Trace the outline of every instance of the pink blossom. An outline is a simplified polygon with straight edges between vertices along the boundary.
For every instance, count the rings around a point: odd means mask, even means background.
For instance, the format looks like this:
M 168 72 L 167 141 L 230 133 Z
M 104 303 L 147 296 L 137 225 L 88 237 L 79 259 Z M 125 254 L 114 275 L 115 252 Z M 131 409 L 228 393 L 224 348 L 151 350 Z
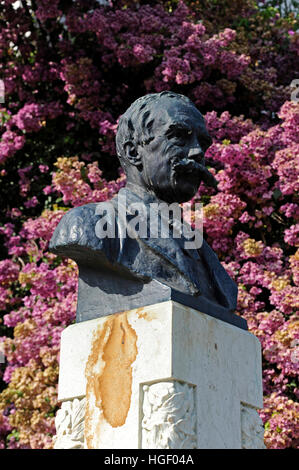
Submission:
M 36 196 L 33 196 L 32 198 L 24 202 L 24 206 L 27 208 L 31 208 L 34 207 L 38 204 L 38 200 L 37 200 Z

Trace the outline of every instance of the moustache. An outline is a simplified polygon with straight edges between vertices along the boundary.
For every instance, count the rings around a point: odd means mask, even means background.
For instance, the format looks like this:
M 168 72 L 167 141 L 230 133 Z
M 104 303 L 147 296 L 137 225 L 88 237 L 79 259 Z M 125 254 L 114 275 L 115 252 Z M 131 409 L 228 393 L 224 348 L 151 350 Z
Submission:
M 212 187 L 217 190 L 218 183 L 212 173 L 210 173 L 206 167 L 200 163 L 192 159 L 188 158 L 184 158 L 180 160 L 175 159 L 175 160 L 172 164 L 173 171 L 177 174 L 194 174 L 199 179 L 199 183 L 202 181 L 208 186 Z

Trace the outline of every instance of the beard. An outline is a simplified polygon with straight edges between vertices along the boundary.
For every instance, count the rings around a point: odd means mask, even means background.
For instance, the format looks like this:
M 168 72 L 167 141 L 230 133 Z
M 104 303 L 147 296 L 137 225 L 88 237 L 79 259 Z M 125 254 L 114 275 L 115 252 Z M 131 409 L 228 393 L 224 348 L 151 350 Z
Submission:
M 185 157 L 181 153 L 175 153 L 168 159 L 168 169 L 161 172 L 159 171 L 153 173 L 152 177 L 146 179 L 151 182 L 147 185 L 148 189 L 156 195 L 160 199 L 168 203 L 176 202 L 181 203 L 188 201 L 194 197 L 198 190 L 200 183 L 203 182 L 207 185 L 216 188 L 217 186 L 217 181 L 204 165 L 191 158 Z
M 215 188 L 217 188 L 217 181 L 211 172 L 210 173 L 204 165 L 192 159 L 188 158 L 183 158 L 182 160 L 176 161 L 172 164 L 173 178 L 176 179 L 181 176 L 186 176 L 186 178 L 190 178 L 198 182 L 198 188 L 202 181 L 208 186 Z
M 170 181 L 173 192 L 172 200 L 182 203 L 187 201 L 194 197 L 198 189 L 201 182 L 204 182 L 206 185 L 217 189 L 217 181 L 204 165 L 188 157 L 183 158 L 179 158 L 176 156 L 171 161 L 171 168 Z

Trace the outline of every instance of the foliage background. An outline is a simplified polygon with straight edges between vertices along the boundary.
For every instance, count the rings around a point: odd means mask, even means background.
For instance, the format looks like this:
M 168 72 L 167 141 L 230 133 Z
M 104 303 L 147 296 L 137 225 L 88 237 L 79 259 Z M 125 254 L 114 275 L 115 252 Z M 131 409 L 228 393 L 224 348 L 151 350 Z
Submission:
M 206 238 L 239 286 L 238 314 L 246 317 L 250 330 L 261 340 L 263 355 L 264 409 L 260 411 L 265 427 L 265 442 L 268 448 L 298 448 L 298 354 L 299 333 L 298 320 L 299 292 L 298 207 L 299 93 L 289 85 L 299 77 L 298 61 L 299 49 L 297 2 L 238 0 L 168 1 L 24 0 L 20 1 L 0 0 L 0 76 L 5 86 L 5 100 L 0 105 L 0 239 L 0 342 L 7 360 L 1 366 L 0 411 L 0 448 L 51 448 L 57 400 L 60 333 L 75 318 L 77 272 L 74 262 L 53 255 L 46 250 L 53 231 L 64 212 L 73 206 L 109 199 L 126 183 L 115 155 L 114 140 L 118 118 L 133 100 L 146 93 L 169 89 L 189 96 L 203 113 L 214 142 L 207 154 L 207 162 L 219 182 L 219 193 L 201 186 L 194 202 L 200 199 L 204 204 L 204 225 Z

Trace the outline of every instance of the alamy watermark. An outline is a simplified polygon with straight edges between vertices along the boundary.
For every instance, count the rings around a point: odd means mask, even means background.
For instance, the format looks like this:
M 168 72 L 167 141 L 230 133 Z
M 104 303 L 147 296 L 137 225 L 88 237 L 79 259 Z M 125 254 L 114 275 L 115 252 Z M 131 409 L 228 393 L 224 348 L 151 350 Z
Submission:
M 6 363 L 5 362 L 4 347 L 3 343 L 0 342 L 0 364 Z
M 291 355 L 291 360 L 293 363 L 298 364 L 299 360 L 299 339 L 294 339 L 291 343 L 292 350 Z
M 0 104 L 5 102 L 5 87 L 4 80 L 0 79 Z
M 290 86 L 293 91 L 291 93 L 291 101 L 298 103 L 299 101 L 299 79 L 295 79 L 291 82 Z
M 168 239 L 173 238 L 178 239 L 182 239 L 185 249 L 197 249 L 201 247 L 203 242 L 203 205 L 200 203 L 195 203 L 192 208 L 190 203 L 181 204 L 175 203 L 169 204 L 165 202 L 154 202 L 147 204 L 143 202 L 132 202 L 128 204 L 125 195 L 118 195 L 117 210 L 111 202 L 102 202 L 97 205 L 95 210 L 95 214 L 100 216 L 95 227 L 95 234 L 99 239 L 110 238 L 112 239 L 117 237 L 123 239 L 127 237 L 134 238 Z M 116 221 L 118 218 L 118 223 L 116 228 Z

